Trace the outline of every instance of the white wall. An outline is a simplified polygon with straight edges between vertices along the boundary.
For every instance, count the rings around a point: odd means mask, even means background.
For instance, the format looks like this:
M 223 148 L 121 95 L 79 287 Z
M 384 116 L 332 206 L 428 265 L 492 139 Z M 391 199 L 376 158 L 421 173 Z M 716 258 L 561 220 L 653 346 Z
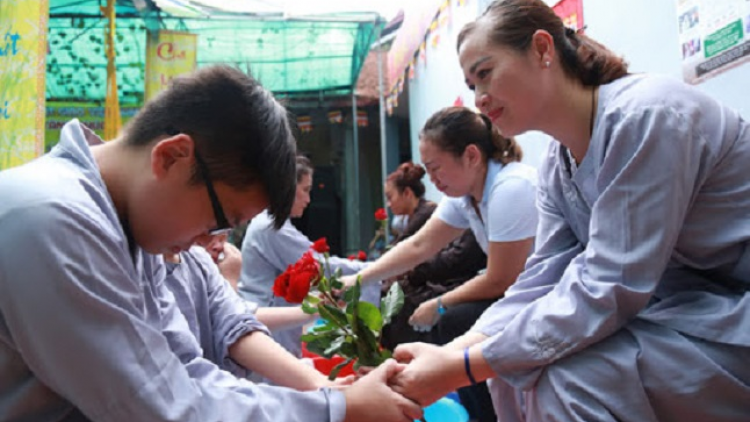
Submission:
M 433 47 L 428 39 L 426 49 L 426 63 L 420 60 L 416 68 L 416 78 L 409 82 L 409 104 L 412 157 L 415 162 L 421 162 L 418 147 L 418 135 L 421 128 L 429 117 L 441 108 L 453 105 L 457 97 L 461 96 L 466 106 L 474 106 L 473 94 L 466 86 L 456 53 L 456 42 L 458 33 L 464 25 L 477 17 L 478 2 L 470 0 L 462 7 L 457 6 L 455 2 L 451 2 L 451 18 L 448 24 L 439 30 L 440 40 L 437 46 Z M 442 195 L 429 180 L 424 180 L 427 189 L 425 196 L 429 199 L 436 201 L 440 199 Z
M 660 73 L 682 79 L 681 52 L 678 37 L 678 27 L 676 7 L 676 0 L 584 0 L 583 9 L 585 23 L 589 27 L 586 33 L 625 57 L 630 64 L 631 71 Z M 750 63 L 745 63 L 707 80 L 695 86 L 725 104 L 738 110 L 746 119 L 750 117 Z

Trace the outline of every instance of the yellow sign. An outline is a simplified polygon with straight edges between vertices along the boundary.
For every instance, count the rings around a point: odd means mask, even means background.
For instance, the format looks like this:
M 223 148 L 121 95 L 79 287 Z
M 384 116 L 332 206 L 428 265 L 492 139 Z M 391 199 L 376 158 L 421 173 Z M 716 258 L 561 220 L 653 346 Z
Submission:
M 45 63 L 47 50 L 48 0 L 15 0 L 13 1 L 0 1 L 0 169 L 6 169 L 26 162 L 40 155 L 43 149 L 45 104 Z
M 152 98 L 159 92 L 166 88 L 175 76 L 193 71 L 196 67 L 197 35 L 188 33 L 162 30 L 155 36 L 149 36 L 147 40 L 147 53 L 145 87 L 145 97 L 146 101 Z

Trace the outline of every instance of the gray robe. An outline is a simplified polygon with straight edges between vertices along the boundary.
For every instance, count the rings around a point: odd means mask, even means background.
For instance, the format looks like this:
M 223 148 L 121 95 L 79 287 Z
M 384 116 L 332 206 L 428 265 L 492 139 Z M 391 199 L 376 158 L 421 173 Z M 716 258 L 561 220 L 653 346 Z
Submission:
M 536 239 L 536 250 L 518 281 L 509 289 L 505 297 L 488 310 L 472 329 L 490 336 L 483 344 L 483 354 L 499 377 L 493 380 L 494 403 L 501 421 L 529 420 L 582 421 L 750 421 L 750 292 L 750 128 L 737 113 L 691 87 L 667 78 L 633 75 L 601 87 L 594 133 L 588 150 L 577 171 L 570 166 L 565 148 L 554 141 L 539 174 L 540 227 Z
M 47 155 L 23 166 L 0 172 L 0 373 L 0 419 L 32 421 L 105 421 L 109 422 L 198 421 L 342 421 L 346 411 L 343 393 L 326 389 L 304 393 L 282 388 L 256 385 L 228 374 L 201 356 L 201 350 L 164 282 L 164 267 L 160 258 L 130 247 L 88 144 L 102 141 L 75 120 L 63 127 L 60 143 Z

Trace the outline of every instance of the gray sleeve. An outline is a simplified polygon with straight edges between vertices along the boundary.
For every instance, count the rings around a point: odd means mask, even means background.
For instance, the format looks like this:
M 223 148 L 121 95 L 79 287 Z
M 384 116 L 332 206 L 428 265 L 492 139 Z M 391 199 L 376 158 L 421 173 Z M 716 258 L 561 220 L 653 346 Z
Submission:
M 148 322 L 147 313 L 155 311 L 145 300 L 143 287 L 135 275 L 125 239 L 119 238 L 101 216 L 85 210 L 70 210 L 59 204 L 8 213 L 0 223 L 1 240 L 0 269 L 0 307 L 5 327 L 28 367 L 41 382 L 70 402 L 90 419 L 116 422 L 147 421 L 342 421 L 345 413 L 345 401 L 341 392 L 326 390 L 304 393 L 282 388 L 256 385 L 234 377 L 185 349 L 186 364 L 172 351 L 161 327 Z
M 569 262 L 559 279 L 540 280 L 543 295 L 534 294 L 535 284 L 528 281 L 534 279 L 525 274 L 508 299 L 518 301 L 517 312 L 498 333 L 484 343 L 483 354 L 495 371 L 508 382 L 518 385 L 529 381 L 528 376 L 542 367 L 599 341 L 619 329 L 641 311 L 651 298 L 668 263 L 692 198 L 699 169 L 704 141 L 685 119 L 669 107 L 639 109 L 627 115 L 614 114 L 606 116 L 608 150 L 594 182 L 600 194 L 592 207 L 588 244 L 578 256 L 574 245 L 561 252 L 559 260 Z M 560 269 L 549 274 L 556 278 Z
M 217 358 L 219 366 L 232 373 L 246 376 L 250 373 L 235 363 L 229 356 L 229 349 L 240 337 L 255 331 L 261 331 L 270 334 L 266 326 L 256 319 L 255 312 L 257 307 L 244 300 L 232 289 L 230 284 L 225 280 L 208 254 L 198 249 L 191 249 L 190 253 L 206 279 L 209 309 L 210 324 L 213 334 L 214 354 Z

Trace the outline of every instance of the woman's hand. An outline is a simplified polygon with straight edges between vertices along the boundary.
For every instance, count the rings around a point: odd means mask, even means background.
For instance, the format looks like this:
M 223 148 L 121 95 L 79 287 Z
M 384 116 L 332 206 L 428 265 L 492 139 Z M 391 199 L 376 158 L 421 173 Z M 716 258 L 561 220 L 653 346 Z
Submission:
M 344 289 L 342 290 L 345 290 L 352 287 L 356 284 L 357 278 L 357 274 L 353 274 L 355 275 L 347 275 L 341 276 L 339 280 L 344 284 Z
M 404 370 L 391 379 L 391 386 L 397 392 L 413 400 L 423 406 L 428 406 L 455 389 L 466 384 L 463 368 L 463 362 L 462 351 L 449 350 L 439 346 L 423 343 L 411 343 L 400 345 L 395 349 L 394 356 L 399 362 L 408 363 Z
M 440 316 L 438 312 L 438 305 L 437 298 L 422 302 L 409 319 L 409 324 L 413 327 L 415 331 L 424 332 L 430 331 L 432 327 L 436 324 Z

